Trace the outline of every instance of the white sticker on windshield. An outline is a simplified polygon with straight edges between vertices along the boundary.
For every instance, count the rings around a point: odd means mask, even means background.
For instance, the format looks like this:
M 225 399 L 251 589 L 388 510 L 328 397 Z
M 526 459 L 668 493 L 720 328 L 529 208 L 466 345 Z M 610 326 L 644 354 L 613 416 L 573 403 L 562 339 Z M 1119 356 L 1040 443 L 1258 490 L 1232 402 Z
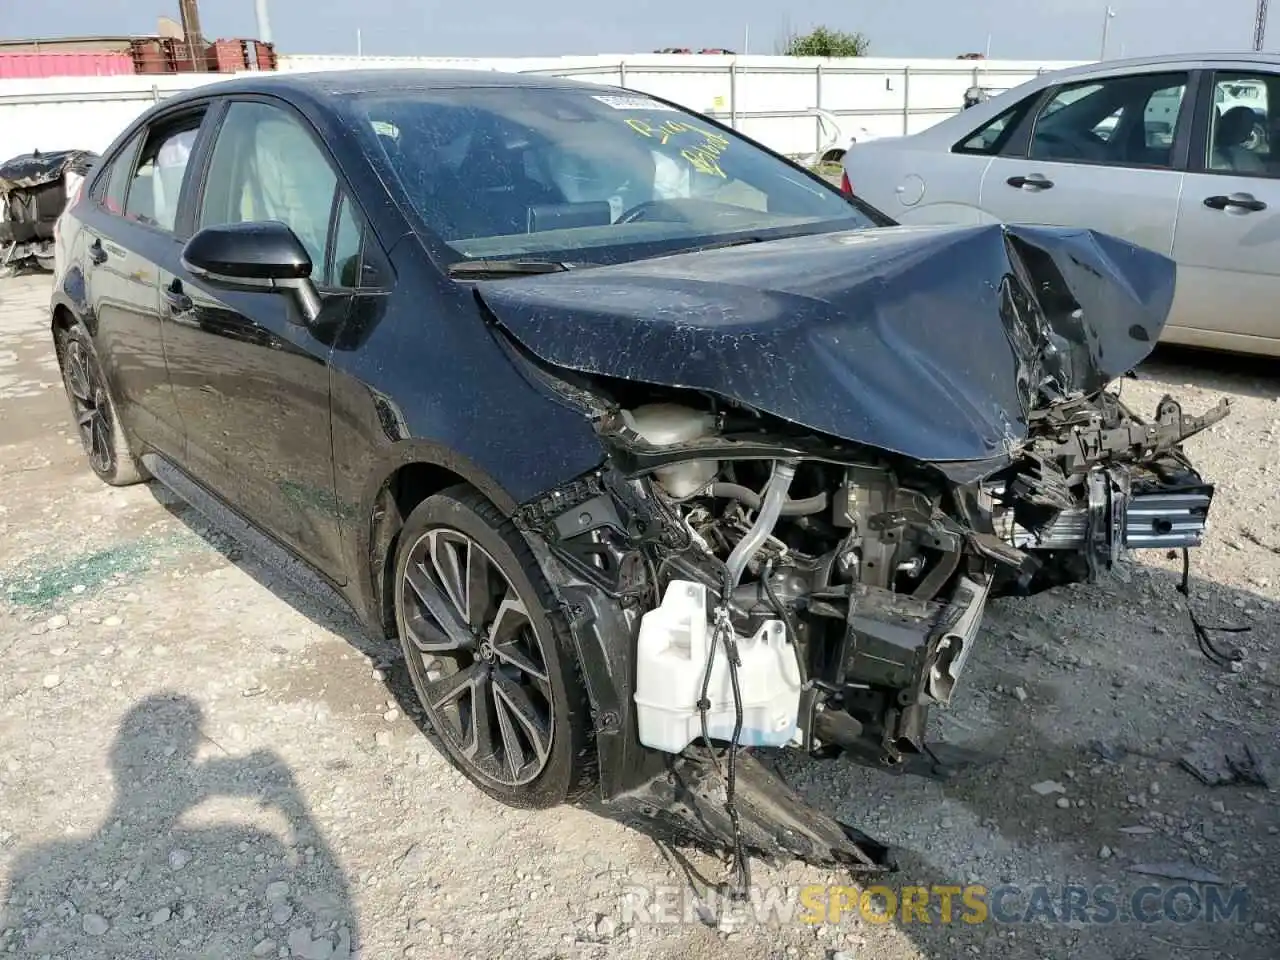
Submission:
M 664 103 L 641 96 L 611 95 L 593 95 L 593 98 L 617 110 L 636 110 L 669 111 L 674 112 L 675 108 Z

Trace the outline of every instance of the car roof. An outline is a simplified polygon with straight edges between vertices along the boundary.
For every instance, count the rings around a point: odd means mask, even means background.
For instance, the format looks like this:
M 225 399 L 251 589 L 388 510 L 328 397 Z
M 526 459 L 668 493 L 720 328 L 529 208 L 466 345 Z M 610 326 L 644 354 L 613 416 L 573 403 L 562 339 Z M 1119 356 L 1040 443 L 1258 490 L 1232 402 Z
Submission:
M 950 141 L 996 117 L 1021 99 L 1047 87 L 1064 83 L 1165 69 L 1194 69 L 1210 67 L 1253 67 L 1280 71 L 1280 54 L 1235 51 L 1215 53 L 1186 53 L 1100 61 L 1043 73 L 1028 81 L 946 119 L 912 136 L 916 142 Z
M 610 89 L 606 86 L 552 77 L 490 70 L 463 70 L 424 68 L 324 70 L 285 73 L 250 72 L 212 86 L 202 85 L 166 99 L 170 103 L 183 100 L 226 95 L 253 93 L 281 96 L 287 99 L 321 99 L 327 96 L 388 91 L 475 88 L 560 89 Z
M 1100 61 L 1043 74 L 1042 77 L 1051 76 L 1056 78 L 1140 71 L 1148 67 L 1167 67 L 1184 66 L 1191 68 L 1208 65 L 1237 63 L 1275 68 L 1280 68 L 1280 55 L 1260 52 L 1221 52 L 1166 54 L 1162 55 Z

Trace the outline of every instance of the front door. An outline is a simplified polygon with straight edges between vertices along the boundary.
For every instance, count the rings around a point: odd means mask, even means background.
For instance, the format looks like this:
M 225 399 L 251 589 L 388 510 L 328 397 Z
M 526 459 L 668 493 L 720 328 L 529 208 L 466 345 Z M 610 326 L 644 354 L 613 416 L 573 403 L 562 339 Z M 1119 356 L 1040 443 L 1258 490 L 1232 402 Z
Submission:
M 193 232 L 210 225 L 274 219 L 289 224 L 310 254 L 324 303 L 320 319 L 304 326 L 293 298 L 278 292 L 220 290 L 192 276 L 175 255 L 160 272 L 160 292 L 168 313 L 168 363 L 176 400 L 187 430 L 187 460 L 192 476 L 260 527 L 340 583 L 341 532 L 335 493 L 330 414 L 329 360 L 332 340 L 343 320 L 351 297 L 326 281 L 329 226 L 340 194 L 335 170 L 302 118 L 272 101 L 231 101 L 214 142 L 202 193 L 193 205 Z
M 1184 188 L 1174 247 L 1180 271 L 1170 331 L 1177 340 L 1280 354 L 1280 172 L 1280 72 L 1219 72 L 1215 73 L 1200 102 L 1190 168 Z
M 1183 176 L 1175 149 L 1178 133 L 1191 111 L 1183 107 L 1189 74 L 1178 72 L 1112 77 L 1065 85 L 1053 91 L 1032 119 L 1029 135 L 1011 140 L 1011 152 L 994 157 L 984 176 L 980 198 L 981 208 L 1003 222 L 1089 227 L 1167 255 L 1171 252 Z

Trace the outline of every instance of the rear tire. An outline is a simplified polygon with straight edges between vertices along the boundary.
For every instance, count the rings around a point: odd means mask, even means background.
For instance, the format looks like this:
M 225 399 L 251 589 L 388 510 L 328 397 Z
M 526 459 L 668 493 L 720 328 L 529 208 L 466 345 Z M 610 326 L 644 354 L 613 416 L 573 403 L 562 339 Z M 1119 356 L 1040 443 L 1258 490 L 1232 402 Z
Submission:
M 90 467 L 101 480 L 112 486 L 125 486 L 148 480 L 147 472 L 134 457 L 90 338 L 82 327 L 58 330 L 58 354 L 64 385 L 72 410 L 74 420 Z
M 395 568 L 395 609 L 397 629 L 417 696 L 443 752 L 453 765 L 488 795 L 512 807 L 545 808 L 580 799 L 597 785 L 597 763 L 591 709 L 568 626 L 528 544 L 514 525 L 480 494 L 464 484 L 427 498 L 410 514 L 398 538 Z

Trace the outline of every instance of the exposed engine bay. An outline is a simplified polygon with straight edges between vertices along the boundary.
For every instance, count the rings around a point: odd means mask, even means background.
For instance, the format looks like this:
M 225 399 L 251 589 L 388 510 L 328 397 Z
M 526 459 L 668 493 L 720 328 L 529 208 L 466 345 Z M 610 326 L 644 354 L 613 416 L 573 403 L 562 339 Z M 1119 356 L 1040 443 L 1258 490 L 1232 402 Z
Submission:
M 658 402 L 602 414 L 598 429 L 613 455 L 603 469 L 524 508 L 518 522 L 545 542 L 571 582 L 600 591 L 632 638 L 634 660 L 625 666 L 641 748 L 705 759 L 714 746 L 789 746 L 823 758 L 846 753 L 868 764 L 919 771 L 932 760 L 924 732 L 930 707 L 948 704 L 975 647 L 988 598 L 1094 579 L 1129 549 L 1191 547 L 1200 543 L 1213 493 L 1182 453 L 1180 442 L 1227 415 L 1225 402 L 1199 418 L 1188 416 L 1168 397 L 1149 421 L 1131 412 L 1112 391 L 1051 405 L 1036 415 L 1027 442 L 1001 471 L 960 483 L 940 467 L 803 434 L 741 411 Z
M 1183 453 L 1181 442 L 1226 416 L 1227 404 L 1190 417 L 1168 396 L 1145 418 L 1120 401 L 1121 385 L 1159 339 L 1173 299 L 1176 267 L 1166 258 L 1099 233 L 1018 226 L 906 228 L 790 240 L 482 285 L 476 290 L 517 370 L 590 421 L 604 453 L 600 467 L 523 505 L 516 518 L 563 603 L 592 700 L 604 799 L 743 855 L 745 849 L 880 870 L 888 864 L 884 848 L 808 806 L 742 749 L 779 746 L 817 757 L 844 755 L 885 769 L 934 775 L 944 763 L 925 737 L 930 709 L 950 702 L 979 641 L 987 601 L 1099 577 L 1129 549 L 1186 549 L 1200 544 L 1214 492 Z

